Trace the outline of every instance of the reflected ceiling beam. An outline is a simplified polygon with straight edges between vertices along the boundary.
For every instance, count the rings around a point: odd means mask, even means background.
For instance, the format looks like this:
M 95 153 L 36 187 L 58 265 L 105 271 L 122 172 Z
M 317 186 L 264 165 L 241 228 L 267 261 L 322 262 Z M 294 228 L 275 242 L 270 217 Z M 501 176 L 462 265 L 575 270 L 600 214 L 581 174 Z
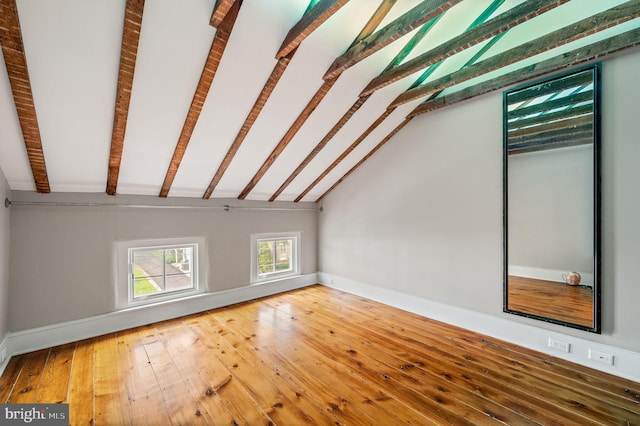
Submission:
M 407 117 L 397 126 L 379 143 L 347 172 L 326 191 L 317 199 L 314 201 L 317 203 L 321 201 L 333 190 L 366 161 L 385 144 L 392 138 L 404 127 L 410 122 L 412 118 Z
M 106 194 L 113 195 L 117 194 L 117 185 L 121 162 L 133 81 L 143 14 L 144 0 L 127 0 L 125 9 L 120 60 L 112 135 L 106 189 Z
M 196 125 L 225 50 L 238 15 L 243 0 L 238 0 L 232 6 L 220 24 L 217 29 L 206 61 L 197 87 L 188 112 L 162 186 L 159 195 L 161 197 L 167 197 Z
M 409 113 L 408 117 L 413 117 L 452 105 L 459 102 L 538 77 L 548 73 L 557 71 L 589 62 L 628 48 L 640 45 L 640 27 L 592 44 L 559 55 L 541 62 L 524 67 L 488 81 L 477 84 L 436 99 L 429 100 L 422 103 Z
M 24 49 L 16 4 L 15 0 L 0 0 L 0 42 L 18 117 L 36 189 L 40 193 L 49 193 L 50 189 L 45 160 L 32 92 Z
M 312 150 L 271 197 L 268 201 L 275 201 L 277 198 L 310 163 L 313 159 L 342 128 L 365 103 L 369 99 L 370 95 L 360 96 L 338 121 Z M 442 15 L 433 18 L 418 31 L 416 33 L 405 46 L 388 65 L 385 69 L 389 69 L 403 60 L 436 23 Z
M 290 31 L 276 56 L 278 60 L 236 137 L 225 155 L 203 196 L 204 200 L 210 198 L 213 192 L 231 163 L 241 145 L 248 134 L 270 96 L 294 55 L 300 43 L 318 27 L 349 1 L 347 0 L 319 0 L 311 9 L 307 10 L 301 19 Z
M 514 63 L 587 36 L 640 16 L 640 0 L 633 0 L 567 26 L 543 36 L 491 57 L 483 61 L 407 91 L 400 95 L 390 105 L 397 106 L 428 95 Z
M 214 8 L 210 21 L 210 25 L 217 29 L 220 26 L 224 19 L 227 14 L 236 1 L 236 0 L 216 0 Z M 242 0 L 237 0 L 241 5 Z
M 383 48 L 404 35 L 421 26 L 437 16 L 443 13 L 461 1 L 462 0 L 425 0 L 380 30 L 369 36 L 350 48 L 342 55 L 335 60 L 323 78 L 326 80 L 334 77 L 348 68 Z
M 372 80 L 363 91 L 362 94 L 369 94 L 429 66 L 436 64 L 451 56 L 497 35 L 505 32 L 519 24 L 537 16 L 562 4 L 569 0 L 530 0 L 516 6 L 481 25 L 476 26 L 403 64 L 389 70 Z
M 307 12 L 303 16 L 301 20 L 295 25 L 290 30 L 276 55 L 276 59 L 283 59 L 299 46 L 300 43 L 318 27 L 327 20 L 350 0 L 320 0 Z
M 323 83 L 280 141 L 272 151 L 258 171 L 239 195 L 238 199 L 245 199 L 264 175 L 274 163 L 316 108 L 324 98 L 340 76 L 340 73 L 337 77 L 324 81 Z M 353 42 L 352 45 L 356 43 L 373 32 L 388 13 L 392 6 L 398 0 L 383 0 L 379 7 Z

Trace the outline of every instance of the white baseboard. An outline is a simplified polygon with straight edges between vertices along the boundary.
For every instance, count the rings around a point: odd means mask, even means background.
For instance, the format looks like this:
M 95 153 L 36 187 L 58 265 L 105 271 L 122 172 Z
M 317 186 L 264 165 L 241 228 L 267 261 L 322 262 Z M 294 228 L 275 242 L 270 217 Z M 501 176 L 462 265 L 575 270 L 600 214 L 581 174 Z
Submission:
M 15 332 L 10 332 L 5 338 L 0 345 L 8 348 L 8 357 L 37 350 L 59 345 L 156 322 L 196 313 L 287 291 L 308 286 L 317 283 L 317 273 L 283 279 L 216 292 L 202 294 L 178 300 L 117 311 L 92 317 Z
M 3 373 L 8 363 L 10 358 L 8 348 L 8 333 L 6 333 L 0 342 L 0 376 Z
M 430 318 L 444 322 L 506 341 L 553 356 L 621 377 L 640 382 L 640 353 L 574 336 L 568 335 L 486 314 L 436 302 L 410 295 L 359 282 L 319 271 L 318 276 L 320 284 L 354 294 Z M 614 355 L 614 366 L 602 364 L 588 358 L 589 349 Z M 565 353 L 548 347 L 549 337 L 570 344 L 570 353 Z
M 531 278 L 550 281 L 561 282 L 565 281 L 563 275 L 569 274 L 569 271 L 554 270 L 515 265 L 509 265 L 509 275 L 513 275 L 527 278 Z M 594 274 L 590 272 L 577 271 L 581 276 L 581 285 L 593 287 L 594 279 Z

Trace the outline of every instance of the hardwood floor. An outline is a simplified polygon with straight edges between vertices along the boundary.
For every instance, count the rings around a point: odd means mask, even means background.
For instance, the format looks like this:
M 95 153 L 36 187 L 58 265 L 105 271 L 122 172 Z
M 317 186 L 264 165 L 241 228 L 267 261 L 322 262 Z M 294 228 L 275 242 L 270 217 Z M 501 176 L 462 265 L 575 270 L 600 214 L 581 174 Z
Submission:
M 192 424 L 249 425 L 350 424 L 356 425 L 435 424 L 474 425 L 508 424 L 517 425 L 640 425 L 640 383 L 626 380 L 355 296 L 320 286 L 313 286 L 271 297 L 13 357 L 0 380 L 0 401 L 14 403 L 69 403 L 71 425 L 183 425 Z
M 509 276 L 509 290 L 508 297 L 509 309 L 555 319 L 588 327 L 593 327 L 594 323 L 593 315 L 594 311 L 593 304 L 593 290 L 586 286 L 571 286 L 564 283 L 516 276 Z

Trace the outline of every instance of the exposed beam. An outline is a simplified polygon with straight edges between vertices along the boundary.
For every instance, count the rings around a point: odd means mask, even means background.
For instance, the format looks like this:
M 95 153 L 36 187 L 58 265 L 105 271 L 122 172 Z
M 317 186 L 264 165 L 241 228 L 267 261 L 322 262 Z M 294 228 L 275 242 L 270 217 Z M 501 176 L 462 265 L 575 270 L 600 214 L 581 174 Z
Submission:
M 397 106 L 441 90 L 533 56 L 587 36 L 640 16 L 640 0 L 633 0 L 582 20 L 498 54 L 483 61 L 447 75 L 433 81 L 409 90 L 400 95 L 390 105 Z
M 312 160 L 326 145 L 349 120 L 370 97 L 366 96 L 364 97 L 360 97 L 332 128 L 314 148 L 271 197 L 268 201 L 275 201 L 276 199 L 284 190 L 302 171 Z
M 359 161 L 346 173 L 337 181 L 315 201 L 317 203 L 321 201 L 333 190 L 341 183 L 359 167 L 365 162 L 397 133 L 405 126 L 410 122 L 412 118 L 407 117 L 395 128 L 379 143 L 367 154 Z
M 315 109 L 324 98 L 335 83 L 339 77 L 339 74 L 336 78 L 325 81 L 293 123 L 280 141 L 272 151 L 258 171 L 239 195 L 238 199 L 245 199 L 259 181 L 273 164 L 310 116 Z M 359 34 L 354 40 L 353 44 L 372 33 L 384 18 L 389 11 L 396 0 L 383 0 L 380 5 Z
M 302 171 L 353 116 L 364 104 L 370 98 L 369 94 L 358 98 L 354 103 L 314 148 L 271 197 L 268 201 L 274 201 L 286 188 Z M 441 14 L 433 18 L 414 34 L 405 46 L 392 60 L 385 69 L 389 69 L 403 60 L 425 36 L 433 27 L 442 15 Z M 369 36 L 369 34 L 361 33 L 363 39 Z M 375 14 L 379 14 L 382 9 L 383 3 Z M 355 41 L 352 46 L 356 44 Z
M 372 123 L 362 135 L 348 147 L 345 151 L 310 184 L 294 201 L 297 202 L 301 201 L 306 195 L 310 191 L 327 175 L 340 163 L 375 129 L 390 115 L 395 111 L 395 108 L 389 108 Z
M 136 61 L 141 27 L 144 7 L 144 0 L 127 0 L 125 11 L 121 49 L 120 63 L 118 79 L 113 126 L 106 189 L 106 193 L 110 195 L 116 195 L 127 122 Z
M 211 195 L 218 184 L 254 123 L 287 67 L 296 50 L 292 50 L 287 56 L 278 60 L 262 90 L 245 120 L 241 128 L 233 142 L 229 148 L 203 196 L 204 199 L 208 199 Z
M 459 52 L 506 31 L 525 21 L 567 2 L 569 0 L 529 0 L 514 7 L 481 25 L 475 27 L 404 63 L 385 72 L 371 81 L 361 94 L 369 94 L 377 90 L 427 67 L 435 64 Z
M 338 79 L 332 79 L 323 82 L 322 86 L 320 87 L 294 122 L 253 177 L 237 198 L 241 199 L 245 199 L 259 181 L 273 164 L 309 117 L 336 82 Z
M 384 19 L 395 4 L 398 0 L 383 0 L 379 6 L 367 23 L 356 37 L 350 47 L 354 46 L 356 44 L 373 33 Z
M 350 48 L 342 55 L 335 60 L 323 78 L 328 79 L 333 78 L 340 73 L 401 37 L 424 24 L 452 7 L 462 0 L 425 0 L 403 15 L 386 26 Z
M 230 11 L 236 0 L 216 0 L 214 8 L 210 21 L 210 25 L 217 28 L 221 25 L 226 15 Z M 237 0 L 239 4 L 238 7 L 242 4 L 242 0 Z
M 277 59 L 283 59 L 299 46 L 301 42 L 317 28 L 328 19 L 350 0 L 320 0 L 315 6 L 306 13 L 303 16 L 290 30 L 280 48 L 276 56 Z
M 408 116 L 412 117 L 435 110 L 497 90 L 538 77 L 551 72 L 557 71 L 592 61 L 631 47 L 640 45 L 640 27 L 609 38 L 556 56 L 541 62 L 524 67 L 491 80 L 471 86 L 445 96 L 424 102 L 417 106 Z
M 167 197 L 175 176 L 183 158 L 201 112 L 225 50 L 238 15 L 242 2 L 240 0 L 234 3 L 217 29 L 197 87 L 188 112 L 162 186 L 159 197 Z
M 0 0 L 0 42 L 19 121 L 36 189 L 40 193 L 49 193 L 50 189 L 45 160 L 29 76 L 15 0 Z

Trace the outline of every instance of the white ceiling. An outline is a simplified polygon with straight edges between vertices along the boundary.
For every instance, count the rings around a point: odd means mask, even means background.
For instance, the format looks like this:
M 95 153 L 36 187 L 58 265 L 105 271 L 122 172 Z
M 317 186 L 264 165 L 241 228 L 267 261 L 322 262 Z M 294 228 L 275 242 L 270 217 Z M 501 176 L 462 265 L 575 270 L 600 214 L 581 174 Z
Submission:
M 22 35 L 51 192 L 104 192 L 106 187 L 126 0 L 16 0 Z M 216 0 L 146 0 L 144 11 L 117 190 L 118 194 L 159 194 L 216 31 L 209 23 Z M 303 16 L 309 0 L 244 0 L 221 62 L 168 196 L 201 198 L 276 63 L 275 56 L 287 33 Z M 348 48 L 378 6 L 379 0 L 351 0 L 302 42 L 290 64 L 211 197 L 238 197 L 320 86 L 330 64 Z M 382 71 L 409 40 L 411 33 L 345 71 L 338 81 L 247 198 L 266 201 L 349 108 L 367 84 Z M 389 103 L 416 81 L 419 72 L 375 92 L 369 100 L 284 191 L 277 200 L 294 200 L 384 112 Z M 36 190 L 3 58 L 0 59 L 0 165 L 12 190 Z M 482 57 L 489 57 L 538 36 L 624 2 L 620 0 L 573 0 L 514 28 Z M 416 100 L 398 108 L 327 176 L 304 197 L 303 201 L 315 201 L 402 121 L 423 100 Z M 447 12 L 407 59 L 434 47 L 463 32 L 492 1 L 488 0 L 464 0 Z M 565 51 L 640 26 L 638 18 L 616 28 L 580 40 L 446 90 L 444 94 Z M 451 57 L 430 77 L 430 81 L 456 70 L 483 46 L 484 42 Z M 419 4 L 420 0 L 398 0 L 382 26 Z M 524 0 L 506 0 L 492 16 L 497 16 Z

